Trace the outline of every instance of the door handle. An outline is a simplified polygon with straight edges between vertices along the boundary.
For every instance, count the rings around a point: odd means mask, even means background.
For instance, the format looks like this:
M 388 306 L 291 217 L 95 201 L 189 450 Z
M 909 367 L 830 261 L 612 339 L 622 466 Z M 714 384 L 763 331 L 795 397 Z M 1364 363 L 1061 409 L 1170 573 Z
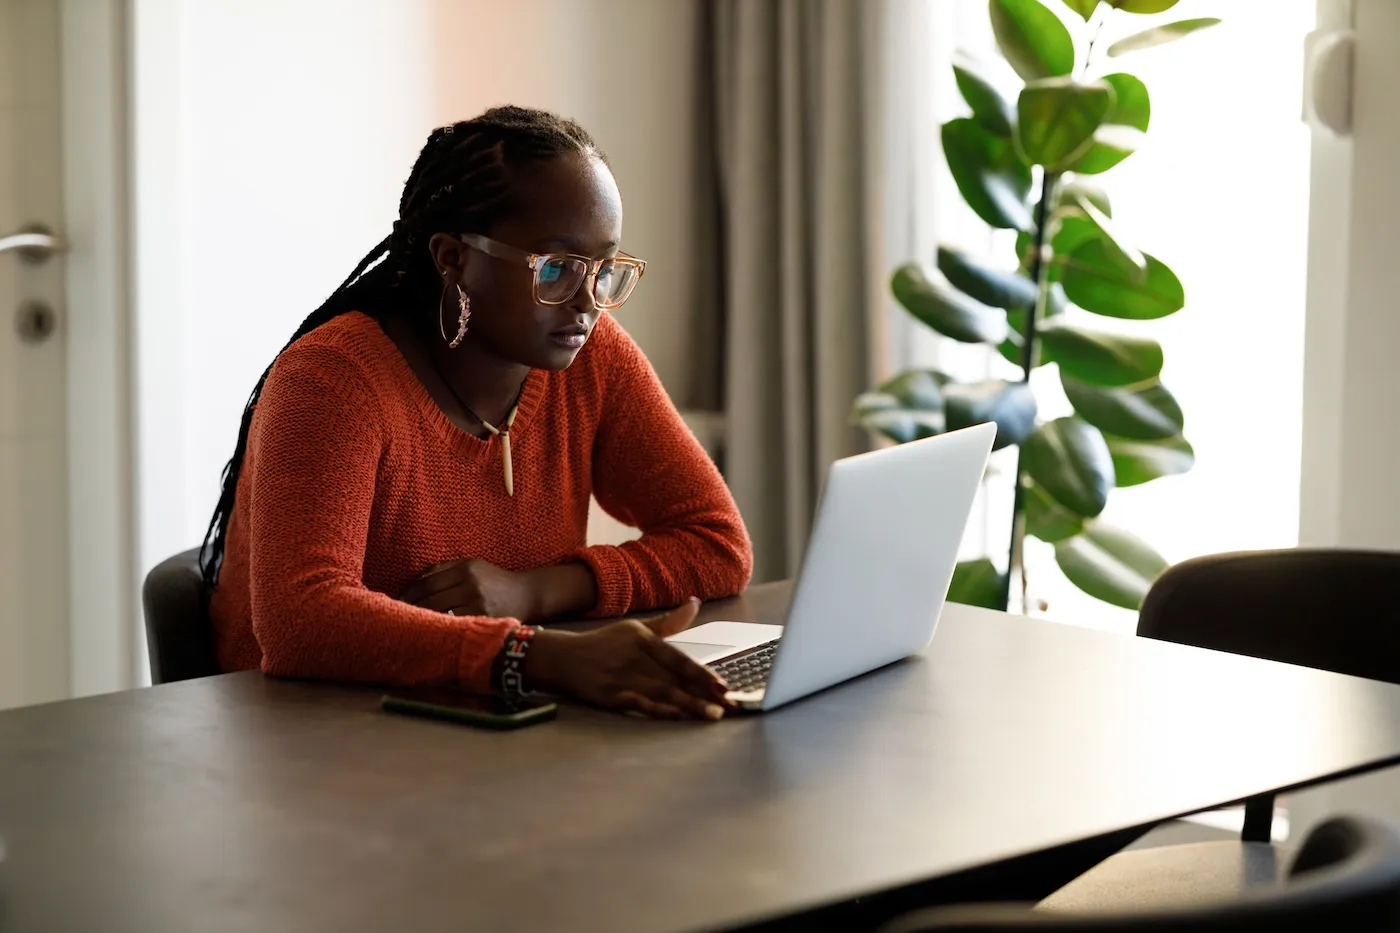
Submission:
M 48 260 L 53 254 L 67 251 L 67 242 L 46 228 L 36 224 L 9 235 L 0 237 L 0 254 L 12 251 L 16 252 L 22 261 L 32 264 L 40 264 Z

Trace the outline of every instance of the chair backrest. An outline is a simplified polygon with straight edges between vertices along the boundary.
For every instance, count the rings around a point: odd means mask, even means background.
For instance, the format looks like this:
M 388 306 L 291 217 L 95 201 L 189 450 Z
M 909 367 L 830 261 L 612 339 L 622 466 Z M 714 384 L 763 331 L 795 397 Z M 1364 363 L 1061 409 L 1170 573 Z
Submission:
M 1400 603 L 1396 598 L 1400 574 L 1400 553 L 1325 549 L 1292 549 L 1272 551 L 1236 552 L 1191 559 L 1169 568 L 1154 584 L 1141 608 L 1137 631 L 1138 635 L 1391 682 L 1400 682 Z
M 882 933 L 1188 933 L 1314 933 L 1319 930 L 1352 933 L 1393 933 L 1400 928 L 1400 834 L 1390 825 L 1374 819 L 1338 817 L 1319 825 L 1307 838 L 1291 866 L 1283 888 L 1260 889 L 1237 900 L 1176 911 L 1121 914 L 1072 914 L 1036 911 L 1023 906 L 993 905 L 933 909 L 909 915 L 888 925 Z
M 160 684 L 212 675 L 220 673 L 216 659 L 213 634 L 206 610 L 203 581 L 198 562 L 199 549 L 192 549 L 169 558 L 150 571 L 143 586 L 143 601 L 152 683 Z

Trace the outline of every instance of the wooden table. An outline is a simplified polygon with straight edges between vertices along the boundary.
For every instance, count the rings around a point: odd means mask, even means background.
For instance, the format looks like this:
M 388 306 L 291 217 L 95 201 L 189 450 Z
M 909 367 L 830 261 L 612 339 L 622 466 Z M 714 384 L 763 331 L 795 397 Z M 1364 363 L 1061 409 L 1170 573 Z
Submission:
M 1043 866 L 1115 846 L 1158 820 L 1400 761 L 1400 686 L 950 605 L 927 653 L 765 716 L 705 724 L 652 723 L 570 707 L 554 723 L 504 735 L 380 713 L 379 691 L 271 680 L 252 672 L 0 713 L 0 833 L 8 842 L 8 860 L 0 864 L 0 928 L 7 933 L 205 931 L 681 931 L 732 928 L 839 904 L 958 898 L 1039 858 Z M 705 617 L 779 618 L 788 590 L 772 586 L 706 611 Z

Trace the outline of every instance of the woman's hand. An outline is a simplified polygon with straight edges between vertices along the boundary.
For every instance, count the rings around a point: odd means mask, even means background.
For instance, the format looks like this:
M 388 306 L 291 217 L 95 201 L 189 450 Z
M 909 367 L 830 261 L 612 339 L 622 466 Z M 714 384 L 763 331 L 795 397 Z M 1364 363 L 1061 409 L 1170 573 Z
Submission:
M 686 629 L 695 618 L 699 602 L 692 600 L 667 615 L 646 621 L 624 620 L 584 633 L 542 629 L 534 636 L 525 663 L 525 678 L 533 687 L 568 694 L 602 708 L 671 719 L 692 718 L 716 720 L 724 715 L 727 687 L 720 677 L 663 639 Z
M 537 621 L 592 609 L 597 599 L 596 586 L 591 570 L 583 563 L 575 562 L 543 567 L 524 572 L 512 572 L 483 560 L 471 559 L 445 562 L 430 569 L 402 592 L 400 600 L 425 608 L 457 615 L 478 615 L 501 618 L 514 618 L 524 622 Z
M 445 562 L 433 567 L 407 587 L 399 597 L 401 601 L 432 610 L 451 614 L 508 618 L 529 621 L 537 617 L 537 610 L 540 600 L 528 574 L 511 572 L 484 560 L 470 559 Z

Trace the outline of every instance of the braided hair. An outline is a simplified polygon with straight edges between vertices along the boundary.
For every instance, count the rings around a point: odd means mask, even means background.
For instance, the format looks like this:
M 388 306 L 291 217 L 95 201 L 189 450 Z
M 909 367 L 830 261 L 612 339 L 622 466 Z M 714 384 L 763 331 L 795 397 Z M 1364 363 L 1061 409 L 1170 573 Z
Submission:
M 427 243 L 433 232 L 485 232 L 510 210 L 512 170 L 572 153 L 582 152 L 607 161 L 592 138 L 577 122 L 545 111 L 513 106 L 494 107 L 473 119 L 434 129 L 423 147 L 406 181 L 392 232 L 369 251 L 340 286 L 302 322 L 282 350 L 325 323 L 354 309 L 378 320 L 436 297 L 439 283 Z M 200 565 L 207 597 L 217 583 L 255 407 L 275 360 L 261 374 L 245 405 L 235 449 L 222 474 L 221 494 L 200 549 Z

